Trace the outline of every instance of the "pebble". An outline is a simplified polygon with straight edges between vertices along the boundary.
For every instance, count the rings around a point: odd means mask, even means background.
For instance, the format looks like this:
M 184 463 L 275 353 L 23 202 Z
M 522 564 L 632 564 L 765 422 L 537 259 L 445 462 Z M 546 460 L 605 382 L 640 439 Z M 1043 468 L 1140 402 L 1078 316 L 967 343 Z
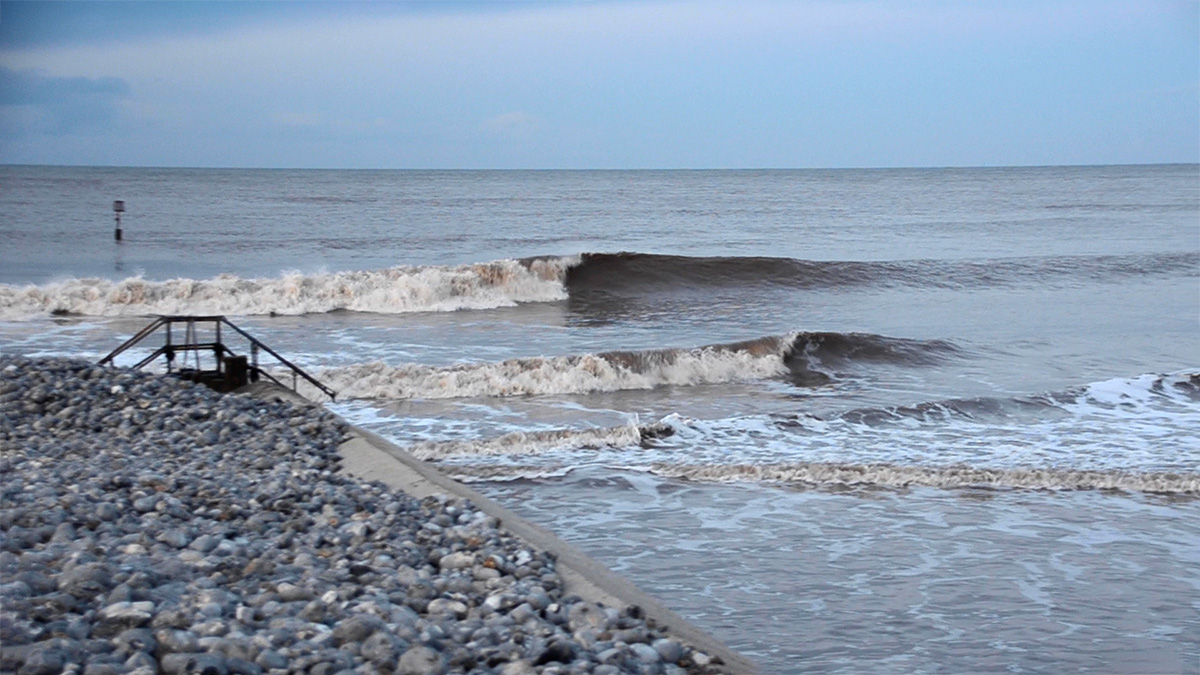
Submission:
M 384 486 L 342 475 L 337 450 L 348 429 L 320 406 L 218 393 L 172 377 L 101 367 L 81 360 L 0 355 L 0 666 L 0 670 L 22 673 L 233 673 L 245 675 L 354 672 L 519 674 L 726 672 L 711 658 L 675 641 L 644 621 L 639 610 L 619 611 L 563 594 L 552 556 L 529 548 L 468 502 L 442 496 L 419 500 Z

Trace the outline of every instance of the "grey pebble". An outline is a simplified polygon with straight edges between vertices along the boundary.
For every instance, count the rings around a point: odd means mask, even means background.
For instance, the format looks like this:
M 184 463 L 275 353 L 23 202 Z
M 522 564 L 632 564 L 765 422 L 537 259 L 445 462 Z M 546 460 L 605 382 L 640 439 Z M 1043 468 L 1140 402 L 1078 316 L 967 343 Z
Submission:
M 659 652 L 652 646 L 642 643 L 629 644 L 629 648 L 641 662 L 648 664 L 658 663 L 661 659 Z
M 664 662 L 674 664 L 679 662 L 684 657 L 685 653 L 683 646 L 675 640 L 668 638 L 661 638 L 653 641 L 651 645 L 658 653 Z
M 148 653 L 152 654 L 156 651 L 158 644 L 152 632 L 144 628 L 134 628 L 122 632 L 112 639 L 112 643 L 122 652 L 131 655 L 138 652 Z
M 420 645 L 406 650 L 397 663 L 396 672 L 400 675 L 438 675 L 446 670 L 446 659 L 442 654 L 426 646 Z

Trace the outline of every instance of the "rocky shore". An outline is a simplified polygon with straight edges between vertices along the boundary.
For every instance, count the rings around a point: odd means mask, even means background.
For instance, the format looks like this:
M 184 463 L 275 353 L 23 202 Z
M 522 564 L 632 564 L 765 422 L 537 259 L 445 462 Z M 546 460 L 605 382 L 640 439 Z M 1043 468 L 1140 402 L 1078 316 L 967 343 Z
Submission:
M 169 377 L 103 368 L 78 360 L 2 356 L 0 371 L 0 672 L 113 674 L 118 673 L 469 673 L 514 675 L 522 673 L 722 673 L 712 658 L 663 634 L 633 607 L 620 611 L 564 594 L 553 556 L 530 548 L 468 502 L 446 498 L 420 499 L 339 474 L 338 448 L 347 430 L 342 422 L 319 407 L 219 393 Z

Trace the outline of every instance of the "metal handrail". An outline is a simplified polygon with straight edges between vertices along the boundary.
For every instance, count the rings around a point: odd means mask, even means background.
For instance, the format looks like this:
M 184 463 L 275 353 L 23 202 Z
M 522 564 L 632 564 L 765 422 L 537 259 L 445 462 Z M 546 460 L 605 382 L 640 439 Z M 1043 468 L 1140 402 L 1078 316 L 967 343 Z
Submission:
M 217 358 L 219 373 L 222 354 L 236 355 L 221 342 L 220 333 L 222 323 L 249 341 L 253 360 L 249 367 L 250 371 L 265 377 L 282 386 L 278 379 L 258 366 L 258 351 L 263 350 L 293 372 L 292 390 L 296 391 L 297 377 L 301 377 L 335 401 L 337 392 L 317 380 L 302 369 L 221 315 L 190 316 L 184 315 L 162 315 L 99 361 L 99 365 L 108 365 L 119 355 L 156 332 L 159 328 L 166 327 L 166 343 L 133 367 L 138 370 L 161 356 L 166 356 L 169 372 L 173 364 L 175 351 L 191 351 L 212 350 Z M 186 323 L 192 329 L 197 322 L 210 322 L 215 325 L 216 339 L 212 342 L 201 343 L 195 342 L 173 343 L 171 326 L 177 323 Z M 193 331 L 188 331 L 189 335 L 195 336 Z

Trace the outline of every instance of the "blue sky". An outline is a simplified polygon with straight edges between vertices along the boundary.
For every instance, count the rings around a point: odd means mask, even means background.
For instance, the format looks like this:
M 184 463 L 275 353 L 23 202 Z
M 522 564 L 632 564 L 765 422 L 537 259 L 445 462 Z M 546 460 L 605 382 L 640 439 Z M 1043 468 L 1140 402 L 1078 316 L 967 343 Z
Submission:
M 168 166 L 357 168 L 704 168 L 960 166 L 1200 162 L 1200 1 L 1015 0 L 967 2 L 921 0 L 484 2 L 0 2 L 0 163 Z

